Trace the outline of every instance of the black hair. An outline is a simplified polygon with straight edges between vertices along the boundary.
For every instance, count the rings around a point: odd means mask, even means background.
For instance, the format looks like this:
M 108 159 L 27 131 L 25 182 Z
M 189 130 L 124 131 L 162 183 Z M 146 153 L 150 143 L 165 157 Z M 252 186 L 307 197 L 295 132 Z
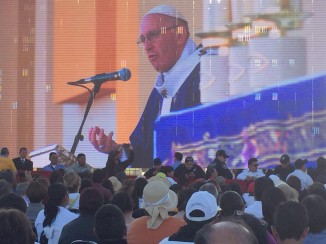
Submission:
M 286 200 L 285 196 L 281 189 L 280 189 L 276 187 L 274 188 L 270 188 L 266 190 L 263 194 L 262 199 L 262 211 L 264 218 L 265 221 L 270 225 L 274 224 L 273 223 L 273 216 L 277 207 L 280 203 L 285 202 Z
M 237 192 L 233 191 L 226 191 L 220 196 L 219 203 L 221 209 L 220 214 L 222 216 L 229 216 L 233 215 L 236 210 L 240 210 L 242 211 L 245 205 L 242 198 Z
M 28 151 L 27 150 L 27 148 L 25 147 L 21 147 L 19 151 L 20 153 L 24 150 Z
M 178 161 L 182 161 L 183 157 L 183 154 L 180 152 L 175 152 L 174 156 Z
M 135 182 L 134 187 L 131 193 L 131 196 L 134 204 L 134 208 L 137 209 L 141 207 L 140 205 L 139 207 L 139 198 L 142 198 L 143 194 L 143 191 L 148 182 L 147 181 L 145 178 L 139 178 L 135 180 Z
M 114 194 L 111 199 L 111 204 L 113 204 L 119 207 L 123 213 L 132 212 L 133 208 L 133 203 L 131 198 L 127 192 L 125 192 L 121 191 Z
M 103 205 L 104 201 L 104 199 L 102 195 L 96 188 L 92 187 L 90 188 L 86 188 L 80 195 L 79 205 L 79 209 L 81 214 L 86 214 L 95 215 L 96 211 Z
M 0 155 L 4 156 L 9 155 L 9 149 L 6 147 L 5 147 L 1 148 L 1 150 Z
M 187 188 L 189 189 L 184 189 L 180 190 L 177 194 L 178 198 L 178 202 L 177 207 L 179 211 L 184 211 L 186 208 L 187 203 L 192 195 L 197 191 L 192 188 Z
M 257 178 L 255 181 L 254 190 L 254 194 L 255 200 L 260 201 L 261 201 L 262 196 L 264 192 L 265 191 L 269 188 L 271 188 L 275 187 L 273 181 L 269 177 L 263 176 L 264 177 Z
M 55 152 L 50 152 L 49 157 L 50 160 L 52 156 L 52 155 L 56 154 L 57 156 L 57 153 Z
M 323 198 L 317 195 L 308 195 L 301 202 L 304 207 L 305 205 L 306 211 L 307 209 L 308 218 L 309 232 L 314 233 L 319 233 L 326 228 L 326 203 L 323 199 Z
M 45 203 L 44 212 L 45 218 L 43 222 L 43 227 L 50 226 L 55 219 L 57 215 L 59 210 L 58 205 L 59 207 L 62 203 L 63 199 L 65 198 L 68 193 L 66 188 L 65 187 L 62 183 L 55 183 L 51 185 L 50 185 L 48 189 L 48 200 L 46 204 Z
M 83 153 L 79 153 L 77 156 L 77 159 L 83 156 L 85 157 L 87 156 Z
M 0 199 L 0 208 L 9 209 L 16 209 L 20 211 L 25 214 L 27 209 L 27 206 L 25 201 L 21 196 L 11 192 L 4 194 Z

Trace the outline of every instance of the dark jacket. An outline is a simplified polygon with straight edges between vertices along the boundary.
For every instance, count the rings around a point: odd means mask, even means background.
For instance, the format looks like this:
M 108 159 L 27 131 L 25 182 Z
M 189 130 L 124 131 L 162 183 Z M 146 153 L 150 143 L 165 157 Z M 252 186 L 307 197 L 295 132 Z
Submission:
M 209 166 L 211 166 L 215 168 L 218 173 L 218 176 L 222 176 L 226 179 L 232 179 L 233 177 L 232 173 L 231 172 L 228 168 L 226 164 L 227 163 L 222 162 L 217 159 L 214 160 L 214 161 L 209 164 Z

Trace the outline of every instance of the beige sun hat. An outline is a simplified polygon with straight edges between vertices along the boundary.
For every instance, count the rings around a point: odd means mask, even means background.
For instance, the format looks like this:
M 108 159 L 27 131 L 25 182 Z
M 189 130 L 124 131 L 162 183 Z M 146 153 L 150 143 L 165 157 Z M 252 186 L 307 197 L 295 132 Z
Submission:
M 289 184 L 283 183 L 285 184 L 280 184 L 276 187 L 278 188 L 282 191 L 287 201 L 293 201 L 298 202 L 299 193 L 293 188 L 288 185 Z
M 178 202 L 178 198 L 175 192 L 171 191 L 166 184 L 161 181 L 156 180 L 148 183 L 145 187 L 143 191 L 143 208 L 150 214 L 149 218 L 147 222 L 147 227 L 150 229 L 157 229 L 161 225 L 163 221 L 169 217 L 168 211 L 172 210 L 176 207 Z

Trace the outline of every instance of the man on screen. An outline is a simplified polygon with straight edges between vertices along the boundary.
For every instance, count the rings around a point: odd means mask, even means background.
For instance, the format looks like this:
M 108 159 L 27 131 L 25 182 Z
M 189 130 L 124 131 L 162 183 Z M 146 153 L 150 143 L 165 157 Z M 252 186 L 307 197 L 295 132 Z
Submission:
M 201 50 L 196 48 L 195 43 L 189 37 L 188 23 L 181 13 L 171 6 L 165 5 L 161 5 L 152 9 L 145 14 L 141 22 L 139 39 L 137 43 L 143 47 L 147 54 L 148 59 L 156 71 L 159 72 L 155 85 L 149 97 L 143 113 L 138 124 L 130 137 L 130 141 L 135 150 L 135 161 L 137 165 L 146 166 L 150 165 L 153 159 L 153 135 L 155 120 L 161 115 L 169 113 L 171 111 L 176 111 L 195 106 L 200 104 L 200 92 L 199 88 L 200 76 L 200 67 L 199 63 L 201 54 Z M 113 131 L 105 136 L 104 130 L 97 127 L 90 129 L 89 138 L 93 146 L 100 152 L 108 153 L 118 147 L 117 143 L 112 139 Z

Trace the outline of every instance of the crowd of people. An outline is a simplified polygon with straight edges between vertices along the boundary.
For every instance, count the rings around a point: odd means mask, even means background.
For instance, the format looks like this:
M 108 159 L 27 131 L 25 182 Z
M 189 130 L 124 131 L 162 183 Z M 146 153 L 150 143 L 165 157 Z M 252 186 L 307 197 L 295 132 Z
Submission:
M 292 165 L 289 155 L 281 155 L 279 165 L 272 170 L 259 169 L 259 160 L 255 158 L 248 159 L 248 168 L 237 173 L 227 168 L 227 153 L 223 150 L 217 150 L 215 159 L 203 170 L 190 155 L 183 159 L 182 152 L 176 152 L 173 165 L 163 165 L 160 158 L 153 159 L 153 167 L 142 175 L 129 177 L 124 173 L 125 166 L 132 161 L 132 155 L 124 163 L 117 158 L 118 152 L 111 155 L 105 168 L 92 170 L 85 162 L 86 156 L 80 153 L 78 164 L 66 168 L 62 165 L 56 169 L 59 160 L 52 151 L 49 156 L 50 162 L 43 170 L 52 170 L 48 178 L 37 172 L 28 174 L 32 162 L 25 157 L 26 166 L 22 160 L 8 158 L 9 150 L 2 147 L 0 161 L 0 221 L 4 229 L 0 233 L 1 243 L 127 243 L 131 244 L 146 243 L 271 243 L 326 243 L 326 194 L 325 183 L 326 159 L 322 157 L 317 159 L 315 168 L 306 168 L 307 160 L 297 159 Z M 23 171 L 16 170 L 23 166 L 29 167 L 24 171 L 26 175 L 22 178 Z M 27 153 L 22 148 L 22 157 Z

